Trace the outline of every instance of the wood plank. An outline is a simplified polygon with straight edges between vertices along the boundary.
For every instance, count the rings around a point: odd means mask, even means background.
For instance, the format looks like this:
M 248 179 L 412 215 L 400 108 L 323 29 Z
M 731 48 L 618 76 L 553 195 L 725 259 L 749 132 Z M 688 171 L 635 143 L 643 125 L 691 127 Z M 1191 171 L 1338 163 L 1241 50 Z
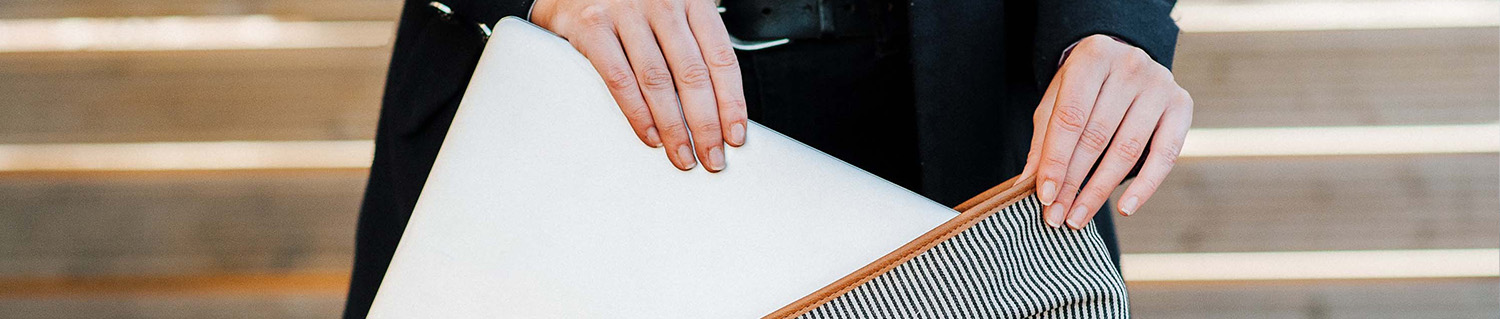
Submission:
M 0 228 L 0 245 L 0 277 L 197 274 L 229 272 L 346 271 L 351 264 L 355 222 L 366 176 L 365 170 L 328 170 L 324 171 L 241 171 L 172 173 L 60 174 L 17 174 L 0 176 Z
M 0 105 L 0 143 L 340 139 L 372 137 L 390 48 L 358 49 L 0 54 L 0 96 L 11 97 Z M 1500 45 L 1492 41 L 1499 28 L 1183 34 L 1176 76 L 1197 98 L 1196 127 L 1239 127 L 1482 123 L 1500 121 L 1495 107 L 1500 104 Z
M 1127 283 L 1131 293 L 1132 315 L 1145 318 L 1478 318 L 1491 316 L 1500 309 L 1500 279 L 1484 279 L 1313 281 L 1263 282 L 1227 282 L 1176 284 L 1153 284 Z M 240 292 L 210 289 L 199 292 L 116 294 L 86 294 L 67 296 L 0 297 L 0 313 L 5 313 L 7 318 L 107 317 L 112 318 L 184 318 L 221 317 L 230 313 L 235 318 L 326 318 L 336 316 L 342 308 L 342 291 L 314 292 L 299 288 L 322 281 L 293 274 L 256 277 L 289 289 Z
M 0 299 L 0 313 L 6 318 L 119 318 L 125 319 L 144 318 L 243 318 L 292 319 L 337 318 L 342 311 L 344 300 L 344 294 L 333 294 L 224 295 L 185 296 L 121 296 L 97 298 L 38 298 Z
M 1127 284 L 1130 293 L 1133 316 L 1144 318 L 1252 318 L 1261 319 L 1370 318 L 1488 318 L 1500 311 L 1500 279 L 1480 279 L 1373 281 L 1312 281 L 1255 283 L 1235 282 L 1200 284 Z
M 11 97 L 0 105 L 0 143 L 181 141 L 234 140 L 372 139 L 389 53 L 387 48 L 349 49 L 218 51 L 0 54 L 0 96 Z
M 1240 127 L 1421 124 L 1482 123 L 1500 120 L 1496 109 L 1500 99 L 1500 46 L 1494 39 L 1500 35 L 1500 28 L 1459 28 L 1451 29 L 1375 30 L 1296 32 L 1188 33 L 1180 37 L 1175 70 L 1178 82 L 1192 93 L 1196 102 L 1194 127 Z
M 0 228 L 20 230 L 0 233 L 0 267 L 0 276 L 202 273 L 230 271 L 343 270 L 349 266 L 355 219 L 365 180 L 364 170 L 294 170 L 290 171 L 236 171 L 89 173 L 25 173 L 0 175 Z M 1500 239 L 1500 200 L 1500 155 L 1435 155 L 1235 160 L 1195 160 L 1183 162 L 1158 194 L 1137 215 L 1119 220 L 1121 243 L 1126 253 L 1382 249 L 1493 248 Z
M 0 299 L 31 299 L 126 296 L 146 296 L 259 295 L 320 294 L 337 295 L 347 291 L 350 279 L 349 272 L 338 272 L 243 273 L 234 273 L 140 276 L 125 275 L 117 276 L 45 277 L 0 278 Z
M 1180 163 L 1155 196 L 1136 215 L 1118 220 L 1119 232 L 1125 253 L 1163 252 L 1203 252 L 1368 249 L 1491 248 L 1500 243 L 1500 200 L 1500 156 L 1489 154 L 1466 155 L 1315 157 L 1189 160 Z

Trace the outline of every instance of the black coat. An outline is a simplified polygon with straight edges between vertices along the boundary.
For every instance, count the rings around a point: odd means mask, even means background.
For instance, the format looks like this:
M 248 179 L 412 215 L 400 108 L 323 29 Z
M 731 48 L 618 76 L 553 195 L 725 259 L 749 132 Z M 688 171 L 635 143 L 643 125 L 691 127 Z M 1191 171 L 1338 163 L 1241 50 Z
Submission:
M 752 119 L 947 205 L 954 205 L 1018 173 L 1023 167 L 1032 129 L 1031 116 L 1066 47 L 1091 34 L 1110 34 L 1142 49 L 1163 65 L 1170 65 L 1178 31 L 1169 16 L 1172 0 L 1085 0 L 1031 1 L 969 0 L 947 1 L 915 0 L 909 8 L 909 25 L 901 27 L 909 39 L 798 41 L 786 47 L 740 54 Z M 483 47 L 473 21 L 493 22 L 504 16 L 525 16 L 531 0 L 445 0 L 458 17 L 443 19 L 424 1 L 406 1 L 399 26 L 376 138 L 376 152 L 359 220 L 355 262 L 345 318 L 364 318 L 392 256 Z M 1102 233 L 1113 230 L 1106 213 L 1096 219 Z

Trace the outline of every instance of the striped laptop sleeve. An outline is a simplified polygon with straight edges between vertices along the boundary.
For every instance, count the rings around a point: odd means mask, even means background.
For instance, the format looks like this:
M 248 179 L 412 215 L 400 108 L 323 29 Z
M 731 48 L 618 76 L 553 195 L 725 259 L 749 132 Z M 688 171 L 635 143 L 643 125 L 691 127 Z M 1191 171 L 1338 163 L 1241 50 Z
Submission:
M 758 142 L 725 151 L 742 163 L 725 172 L 681 171 L 660 163 L 660 150 L 640 147 L 629 129 L 597 71 L 564 38 L 511 16 L 497 23 L 424 187 L 372 305 L 370 318 L 878 318 L 1123 318 L 1128 316 L 1125 287 L 1093 225 L 1079 231 L 1046 227 L 1030 180 L 1008 181 L 951 210 L 757 124 L 748 125 Z
M 1041 221 L 1042 206 L 1032 190 L 1033 180 L 1011 181 L 1002 184 L 957 207 L 962 214 L 910 243 L 830 285 L 766 317 L 814 319 L 835 318 L 1128 318 L 1127 290 L 1093 224 L 1079 230 L 1050 228 Z

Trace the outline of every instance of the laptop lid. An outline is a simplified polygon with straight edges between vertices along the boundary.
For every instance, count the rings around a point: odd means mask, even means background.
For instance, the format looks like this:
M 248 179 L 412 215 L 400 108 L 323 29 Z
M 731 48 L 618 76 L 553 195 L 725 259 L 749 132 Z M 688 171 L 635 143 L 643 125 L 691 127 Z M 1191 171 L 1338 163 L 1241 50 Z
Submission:
M 636 138 L 594 68 L 562 38 L 522 20 L 508 17 L 497 23 L 460 106 L 373 305 L 370 318 L 760 318 L 821 288 L 898 248 L 956 215 L 952 210 L 759 125 L 749 124 L 746 146 L 725 148 L 729 167 L 722 172 L 680 171 L 668 162 L 662 150 L 646 147 Z

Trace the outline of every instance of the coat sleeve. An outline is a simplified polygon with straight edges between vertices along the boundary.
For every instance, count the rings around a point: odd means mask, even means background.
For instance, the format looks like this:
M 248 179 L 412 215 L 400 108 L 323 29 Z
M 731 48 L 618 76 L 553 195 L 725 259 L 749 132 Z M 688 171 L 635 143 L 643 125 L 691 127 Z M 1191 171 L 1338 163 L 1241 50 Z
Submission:
M 1156 61 L 1170 70 L 1179 29 L 1169 15 L 1176 0 L 1042 0 L 1037 3 L 1037 18 L 1034 59 L 1038 87 L 1045 89 L 1057 71 L 1064 50 L 1085 37 L 1096 34 L 1113 36 L 1145 51 Z

